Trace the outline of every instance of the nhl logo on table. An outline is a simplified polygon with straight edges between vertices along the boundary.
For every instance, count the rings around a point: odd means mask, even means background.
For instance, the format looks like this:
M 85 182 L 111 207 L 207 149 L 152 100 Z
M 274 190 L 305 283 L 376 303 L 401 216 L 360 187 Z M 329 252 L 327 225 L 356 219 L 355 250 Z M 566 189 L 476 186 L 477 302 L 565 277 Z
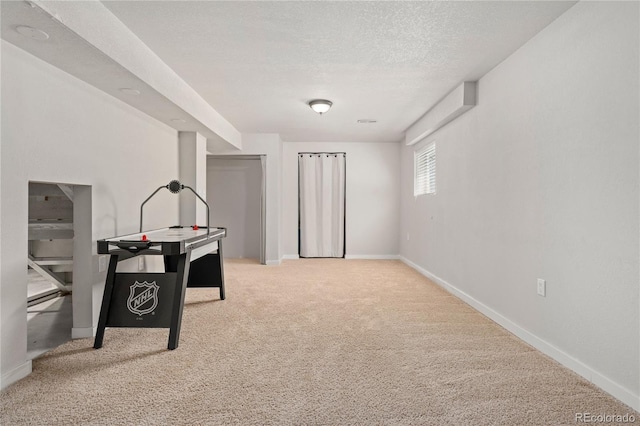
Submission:
M 155 281 L 149 283 L 145 281 L 141 283 L 137 281 L 132 285 L 130 287 L 130 294 L 127 301 L 127 307 L 129 311 L 139 316 L 141 316 L 153 312 L 157 306 L 158 302 L 158 291 L 159 287 Z

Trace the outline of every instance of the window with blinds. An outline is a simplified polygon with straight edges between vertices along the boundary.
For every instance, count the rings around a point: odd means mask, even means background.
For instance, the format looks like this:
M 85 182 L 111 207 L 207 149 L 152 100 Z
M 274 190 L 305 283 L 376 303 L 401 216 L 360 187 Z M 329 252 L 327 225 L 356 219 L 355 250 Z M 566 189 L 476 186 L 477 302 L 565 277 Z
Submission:
M 414 196 L 425 194 L 436 194 L 436 144 L 434 142 L 415 152 L 414 153 Z

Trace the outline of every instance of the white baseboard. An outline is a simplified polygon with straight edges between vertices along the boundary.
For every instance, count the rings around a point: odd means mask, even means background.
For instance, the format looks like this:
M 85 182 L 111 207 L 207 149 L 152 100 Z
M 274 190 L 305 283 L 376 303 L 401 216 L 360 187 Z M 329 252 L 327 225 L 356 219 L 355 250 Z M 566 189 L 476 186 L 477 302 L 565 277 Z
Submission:
M 279 265 L 281 264 L 281 260 L 267 260 L 265 264 L 270 266 L 273 265 Z
M 359 255 L 347 254 L 346 256 L 345 254 L 345 259 L 359 259 L 380 260 L 396 260 L 400 259 L 400 255 Z
M 400 255 L 400 260 L 437 284 L 507 330 L 535 348 L 586 379 L 637 411 L 640 411 L 640 395 L 636 395 L 629 390 L 560 349 L 528 331 L 481 302 L 442 279 Z
M 381 260 L 396 260 L 400 259 L 400 255 L 354 255 L 346 254 L 344 258 L 348 260 L 351 259 L 360 259 Z M 300 259 L 300 256 L 296 254 L 297 255 L 283 255 L 283 260 L 287 260 Z
M 3 390 L 12 384 L 18 381 L 31 374 L 32 370 L 32 361 L 27 359 L 23 364 L 2 375 L 0 379 L 0 389 Z
M 72 330 L 72 339 L 77 339 L 94 337 L 95 336 L 97 331 L 97 327 L 73 327 Z

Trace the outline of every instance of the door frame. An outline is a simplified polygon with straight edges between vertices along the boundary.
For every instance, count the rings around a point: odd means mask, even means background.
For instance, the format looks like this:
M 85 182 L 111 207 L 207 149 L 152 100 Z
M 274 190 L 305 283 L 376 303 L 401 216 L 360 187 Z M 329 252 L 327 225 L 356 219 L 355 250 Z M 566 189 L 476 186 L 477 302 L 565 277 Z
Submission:
M 207 154 L 207 159 L 236 160 L 256 160 L 261 162 L 261 168 L 262 174 L 260 186 L 261 186 L 260 215 L 260 263 L 266 266 L 266 196 L 266 188 L 268 176 L 267 175 L 266 162 L 267 154 L 254 155 L 250 154 L 244 155 L 240 154 L 228 155 Z
M 347 229 L 346 225 L 347 207 L 346 199 L 347 179 L 347 174 L 346 170 L 347 166 L 346 152 L 298 152 L 296 156 L 305 155 L 312 155 L 333 154 L 344 155 L 344 173 L 345 171 L 343 194 L 344 209 L 343 224 L 343 254 L 341 258 L 346 258 L 347 245 L 346 244 L 346 233 Z M 300 175 L 300 166 L 298 161 L 297 163 L 297 171 L 298 175 L 297 179 L 298 187 L 298 249 L 298 258 L 303 258 L 300 256 L 301 240 L 301 218 Z

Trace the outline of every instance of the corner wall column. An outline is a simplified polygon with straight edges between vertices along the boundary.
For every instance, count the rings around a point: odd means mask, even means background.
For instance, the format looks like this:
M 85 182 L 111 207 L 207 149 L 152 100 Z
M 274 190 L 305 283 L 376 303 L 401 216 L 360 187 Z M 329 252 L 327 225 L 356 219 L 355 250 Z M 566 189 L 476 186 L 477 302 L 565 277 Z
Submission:
M 205 137 L 196 132 L 178 132 L 179 148 L 179 179 L 182 184 L 189 186 L 204 199 L 206 199 L 206 158 L 207 152 L 206 147 L 207 141 Z M 206 207 L 189 191 L 182 191 L 179 195 L 180 199 L 179 212 L 180 225 L 187 226 L 197 224 L 202 226 L 206 225 L 207 220 L 206 215 Z

